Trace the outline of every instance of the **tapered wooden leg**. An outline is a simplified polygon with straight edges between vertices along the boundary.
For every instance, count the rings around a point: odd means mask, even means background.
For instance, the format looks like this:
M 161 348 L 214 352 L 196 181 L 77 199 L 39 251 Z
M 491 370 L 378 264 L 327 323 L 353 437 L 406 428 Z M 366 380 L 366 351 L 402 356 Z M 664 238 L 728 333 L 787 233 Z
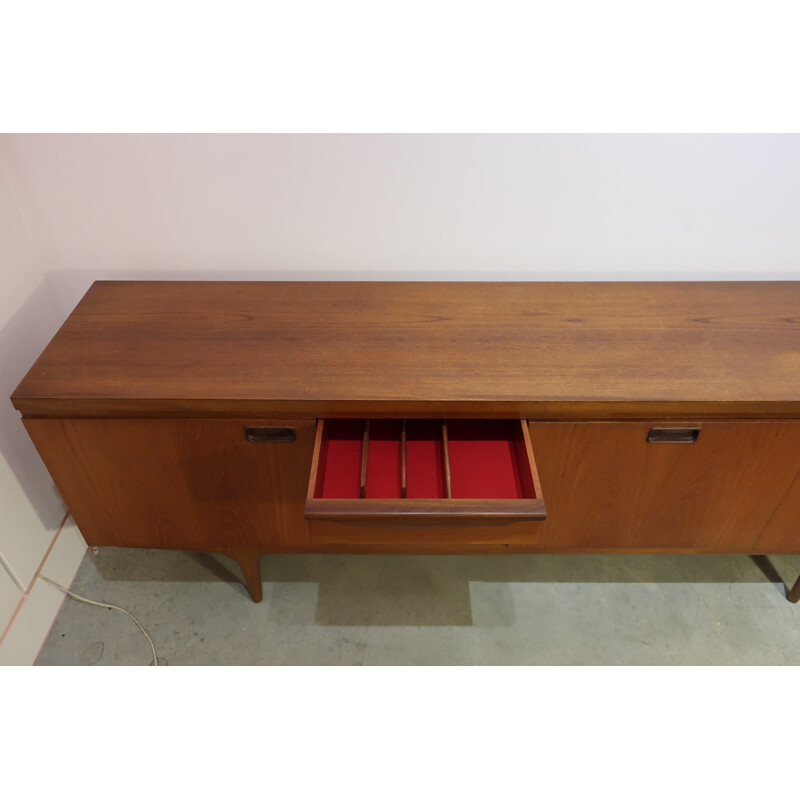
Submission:
M 800 578 L 799 576 L 793 587 L 787 596 L 788 600 L 793 603 L 797 603 L 800 599 Z
M 224 551 L 225 555 L 229 556 L 237 561 L 241 568 L 244 576 L 245 584 L 254 602 L 261 602 L 262 598 L 262 583 L 260 563 L 260 552 L 257 548 L 241 547 L 227 547 Z

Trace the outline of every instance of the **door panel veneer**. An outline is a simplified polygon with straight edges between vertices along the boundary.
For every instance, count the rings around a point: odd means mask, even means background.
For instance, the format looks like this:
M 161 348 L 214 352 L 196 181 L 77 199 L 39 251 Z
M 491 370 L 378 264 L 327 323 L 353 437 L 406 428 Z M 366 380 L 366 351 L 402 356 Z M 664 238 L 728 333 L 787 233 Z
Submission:
M 756 546 L 758 552 L 767 553 L 800 553 L 800 475 L 798 475 L 787 491 L 765 529 L 758 538 Z M 793 603 L 800 597 L 800 577 L 794 590 Z
M 244 435 L 245 426 L 271 426 L 272 421 L 100 419 L 27 419 L 25 425 L 89 545 L 110 545 L 205 550 L 215 550 L 223 546 L 304 547 L 308 537 L 303 510 L 313 447 L 315 425 L 313 420 L 281 421 L 281 427 L 294 427 L 295 442 L 250 442 Z
M 758 552 L 760 535 L 800 470 L 800 422 L 659 422 L 536 422 L 531 425 L 531 438 L 548 507 L 548 520 L 542 524 L 541 544 L 553 549 L 684 549 L 695 552 Z M 694 443 L 651 443 L 646 440 L 652 427 L 701 428 Z

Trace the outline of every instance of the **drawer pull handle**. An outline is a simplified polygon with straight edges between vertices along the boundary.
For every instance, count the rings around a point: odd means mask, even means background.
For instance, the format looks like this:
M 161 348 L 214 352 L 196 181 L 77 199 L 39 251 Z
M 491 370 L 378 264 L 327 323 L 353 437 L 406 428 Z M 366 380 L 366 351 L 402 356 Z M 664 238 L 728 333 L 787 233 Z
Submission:
M 700 428 L 651 428 L 646 439 L 648 443 L 683 443 L 687 444 L 696 442 L 700 433 Z
M 244 431 L 245 437 L 248 442 L 266 443 L 287 442 L 295 442 L 295 431 L 294 427 L 286 426 L 262 426 L 260 427 L 245 427 Z

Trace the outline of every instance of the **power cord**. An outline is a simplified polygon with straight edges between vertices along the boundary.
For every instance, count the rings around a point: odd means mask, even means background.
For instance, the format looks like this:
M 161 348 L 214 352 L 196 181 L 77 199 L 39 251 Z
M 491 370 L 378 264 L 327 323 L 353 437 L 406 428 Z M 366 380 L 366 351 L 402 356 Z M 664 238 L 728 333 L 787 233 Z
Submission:
M 143 627 L 134 616 L 124 609 L 116 606 L 91 600 L 76 594 L 72 592 L 56 582 L 39 573 L 41 579 L 55 586 L 73 599 L 92 605 L 119 611 L 131 618 L 139 628 L 147 639 L 152 649 L 153 655 L 153 666 L 158 666 L 158 660 L 154 643 Z

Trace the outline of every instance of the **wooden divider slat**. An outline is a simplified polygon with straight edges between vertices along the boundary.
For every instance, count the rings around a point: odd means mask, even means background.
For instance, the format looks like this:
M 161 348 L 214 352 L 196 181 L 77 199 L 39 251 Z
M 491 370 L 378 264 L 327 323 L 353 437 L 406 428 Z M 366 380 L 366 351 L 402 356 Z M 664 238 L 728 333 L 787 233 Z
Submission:
M 406 433 L 406 419 L 402 419 L 401 440 L 401 498 L 406 499 L 407 497 L 407 456 Z
M 360 491 L 360 498 L 366 498 L 366 487 L 368 460 L 370 420 L 365 418 L 364 423 L 364 428 L 362 444 L 362 461 L 361 468 Z
M 447 425 L 446 421 L 442 421 L 442 438 L 443 456 L 445 472 L 447 496 L 447 499 L 452 499 L 451 475 L 449 454 Z

